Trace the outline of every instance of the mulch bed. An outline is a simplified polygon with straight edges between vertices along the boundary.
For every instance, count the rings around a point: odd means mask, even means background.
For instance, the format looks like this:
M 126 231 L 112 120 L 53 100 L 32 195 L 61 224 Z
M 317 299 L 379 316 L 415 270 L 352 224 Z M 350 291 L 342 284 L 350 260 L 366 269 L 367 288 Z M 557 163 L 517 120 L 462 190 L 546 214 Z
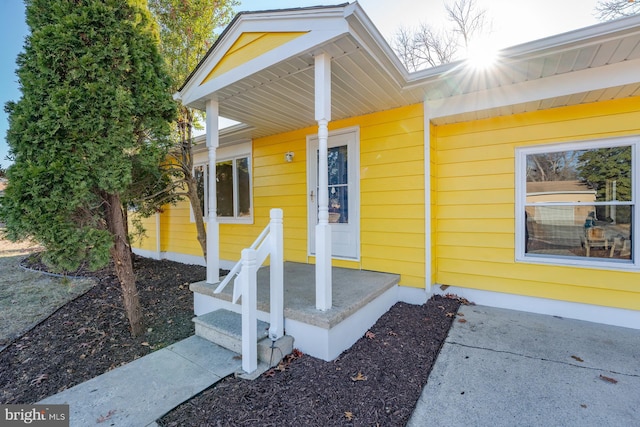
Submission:
M 329 426 L 344 425 L 373 426 L 404 426 L 410 418 L 460 304 L 459 299 L 434 296 L 423 306 L 397 303 L 353 346 L 332 362 L 326 362 L 294 351 L 278 368 L 273 369 L 254 381 L 250 381 L 229 377 L 172 411 L 159 421 L 160 426 L 301 426 L 306 425 Z
M 158 422 L 163 426 L 204 426 L 259 425 L 263 426 L 338 425 L 403 426 L 410 417 L 461 302 L 458 298 L 434 296 L 423 306 L 397 303 L 353 346 L 332 362 L 325 362 L 295 351 L 276 368 L 251 381 L 228 377 L 172 411 Z M 110 268 L 94 274 L 98 284 L 85 294 L 68 303 L 0 353 L 0 404 L 33 403 L 193 334 L 193 300 L 187 284 L 205 279 L 205 267 L 139 258 L 135 258 L 138 287 L 148 329 L 144 337 L 131 338 L 122 302 L 119 283 Z M 37 261 L 31 260 L 30 267 L 37 267 Z
M 147 332 L 136 339 L 131 336 L 122 302 L 120 286 L 112 267 L 96 272 L 74 272 L 74 275 L 90 275 L 97 281 L 96 285 L 83 295 L 68 303 L 14 342 L 0 353 L 0 404 L 33 403 L 150 353 L 152 351 L 193 335 L 193 299 L 188 283 L 205 279 L 205 267 L 135 257 L 134 265 Z M 27 261 L 31 269 L 44 269 L 35 258 Z

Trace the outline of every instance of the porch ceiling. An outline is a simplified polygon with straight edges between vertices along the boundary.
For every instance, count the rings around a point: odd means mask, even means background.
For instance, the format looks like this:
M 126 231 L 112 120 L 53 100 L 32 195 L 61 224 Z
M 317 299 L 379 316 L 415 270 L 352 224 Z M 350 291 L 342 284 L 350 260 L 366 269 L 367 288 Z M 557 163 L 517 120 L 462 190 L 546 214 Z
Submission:
M 349 30 L 320 44 L 256 71 L 217 90 L 214 95 L 218 101 L 220 115 L 245 124 L 221 132 L 221 142 L 234 138 L 256 138 L 315 125 L 314 114 L 314 52 L 326 52 L 332 57 L 332 121 L 426 101 L 438 110 L 432 117 L 435 124 L 452 123 L 640 95 L 640 15 L 593 26 L 509 48 L 500 52 L 498 61 L 489 69 L 479 70 L 462 61 L 412 73 L 406 71 L 358 4 L 346 18 Z M 499 102 L 475 102 L 474 96 L 485 99 L 505 97 Z M 539 90 L 553 85 L 554 90 Z
M 260 137 L 309 126 L 315 125 L 314 114 L 314 56 L 312 52 L 306 52 L 257 72 L 217 92 L 220 115 L 246 124 L 253 128 L 251 137 Z M 322 46 L 322 51 L 327 52 L 332 58 L 332 121 L 419 102 L 413 94 L 402 90 L 399 82 L 377 64 L 377 60 L 350 35 L 345 35 Z

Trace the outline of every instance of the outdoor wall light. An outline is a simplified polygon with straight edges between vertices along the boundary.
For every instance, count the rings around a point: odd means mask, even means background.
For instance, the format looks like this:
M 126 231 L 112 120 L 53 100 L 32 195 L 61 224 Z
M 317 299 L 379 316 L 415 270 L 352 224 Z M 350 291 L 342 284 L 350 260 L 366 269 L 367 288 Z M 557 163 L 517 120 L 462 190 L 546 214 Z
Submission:
M 295 153 L 290 151 L 286 153 L 285 154 L 285 158 L 286 162 L 292 162 L 295 154 L 293 154 Z

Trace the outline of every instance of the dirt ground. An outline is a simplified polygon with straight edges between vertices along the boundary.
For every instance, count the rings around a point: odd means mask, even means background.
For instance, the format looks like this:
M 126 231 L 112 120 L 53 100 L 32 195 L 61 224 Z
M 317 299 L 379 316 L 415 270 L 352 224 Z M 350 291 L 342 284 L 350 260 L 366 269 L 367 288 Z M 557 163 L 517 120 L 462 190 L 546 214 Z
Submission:
M 295 351 L 277 368 L 269 371 L 254 382 L 228 377 L 158 420 L 161 426 L 246 425 L 371 425 L 398 426 L 405 425 L 413 410 L 461 302 L 455 298 L 434 297 L 422 306 L 398 303 L 386 314 L 353 346 L 333 362 L 325 362 Z M 108 371 L 193 334 L 193 300 L 187 284 L 205 279 L 205 267 L 135 257 L 135 269 L 147 330 L 143 337 L 131 338 L 122 304 L 119 284 L 111 268 L 90 275 L 94 285 L 85 293 L 68 302 L 0 351 L 0 404 L 32 403 Z M 27 263 L 35 268 L 39 266 L 37 259 Z

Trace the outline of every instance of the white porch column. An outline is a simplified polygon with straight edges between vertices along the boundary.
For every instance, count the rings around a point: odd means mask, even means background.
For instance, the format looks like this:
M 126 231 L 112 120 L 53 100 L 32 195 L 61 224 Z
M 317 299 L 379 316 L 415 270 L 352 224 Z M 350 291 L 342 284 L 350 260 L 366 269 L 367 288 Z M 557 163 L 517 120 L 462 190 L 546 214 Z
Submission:
M 327 310 L 331 308 L 332 304 L 331 250 L 331 227 L 328 221 L 328 178 L 327 157 L 328 123 L 331 119 L 331 57 L 326 53 L 322 53 L 315 56 L 315 118 L 318 123 L 318 157 L 319 161 L 318 168 L 318 222 L 316 229 L 316 306 L 317 310 Z
M 208 148 L 208 204 L 207 206 L 208 214 L 205 210 L 204 214 L 207 219 L 207 236 L 206 245 L 207 249 L 206 266 L 206 282 L 209 284 L 214 284 L 219 282 L 219 225 L 217 219 L 217 202 L 216 179 L 216 151 L 219 144 L 218 113 L 218 102 L 215 100 L 208 100 L 206 104 L 206 144 Z

